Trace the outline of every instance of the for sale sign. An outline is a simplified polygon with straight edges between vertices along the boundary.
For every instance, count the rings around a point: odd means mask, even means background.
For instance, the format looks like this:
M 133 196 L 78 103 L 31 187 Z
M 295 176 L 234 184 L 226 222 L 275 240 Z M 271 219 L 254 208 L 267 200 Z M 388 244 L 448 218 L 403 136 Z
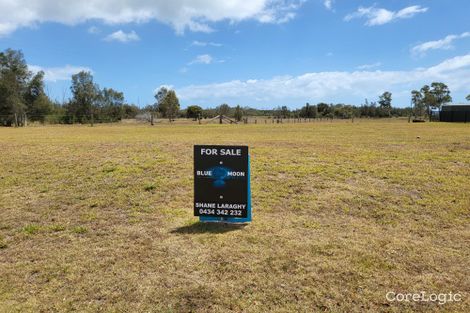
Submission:
M 249 210 L 249 167 L 248 146 L 242 146 L 196 145 L 194 148 L 194 215 L 197 216 L 237 218 L 246 218 Z

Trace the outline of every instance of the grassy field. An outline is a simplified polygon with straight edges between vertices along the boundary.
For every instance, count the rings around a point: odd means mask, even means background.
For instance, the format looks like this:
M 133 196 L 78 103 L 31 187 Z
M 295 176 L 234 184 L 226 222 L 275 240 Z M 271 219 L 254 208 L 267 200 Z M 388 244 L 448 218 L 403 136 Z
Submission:
M 409 124 L 405 121 L 336 121 L 294 124 L 204 125 L 115 125 L 0 128 L 0 312 L 334 312 L 412 312 L 417 311 L 470 312 L 470 125 L 438 123 Z M 193 215 L 192 152 L 193 144 L 246 144 L 251 147 L 254 223 L 244 227 L 199 224 Z M 390 302 L 384 296 L 389 292 L 462 293 L 462 301 L 447 304 Z

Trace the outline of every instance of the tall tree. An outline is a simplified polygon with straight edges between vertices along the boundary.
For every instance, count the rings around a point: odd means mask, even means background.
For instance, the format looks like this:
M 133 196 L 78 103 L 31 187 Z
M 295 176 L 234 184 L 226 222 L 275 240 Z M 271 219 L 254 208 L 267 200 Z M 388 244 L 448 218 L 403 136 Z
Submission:
M 306 104 L 300 111 L 300 116 L 304 118 L 315 118 L 317 114 L 317 108 L 314 104 L 313 106 L 308 103 L 306 103 Z
M 122 119 L 123 113 L 124 98 L 124 94 L 111 88 L 104 88 L 100 93 L 99 99 L 100 119 L 104 120 L 113 121 L 118 121 Z
M 230 107 L 229 105 L 224 103 L 219 106 L 218 106 L 216 110 L 219 116 L 219 123 L 222 124 L 223 122 L 223 118 L 227 116 L 228 115 L 230 111 Z
M 425 113 L 425 106 L 423 100 L 423 96 L 421 92 L 416 90 L 411 91 L 413 107 L 414 115 L 420 117 L 424 115 Z
M 322 116 L 327 116 L 329 114 L 330 110 L 330 106 L 328 104 L 324 103 L 320 103 L 317 105 L 318 113 Z
M 170 122 L 174 120 L 176 118 L 180 108 L 179 99 L 178 99 L 174 90 L 169 90 L 164 97 L 160 102 L 158 105 L 159 109 L 159 111 L 161 110 L 164 116 L 168 118 Z
M 44 91 L 44 72 L 40 71 L 34 75 L 28 84 L 24 95 L 28 118 L 32 121 L 39 121 L 44 122 L 47 115 L 51 113 L 53 109 L 53 104 L 47 96 Z
M 286 107 L 288 106 L 282 106 L 281 109 L 281 114 L 283 118 L 285 118 L 289 117 L 290 113 L 290 110 Z
M 389 116 L 391 115 L 392 101 L 392 93 L 386 91 L 379 97 L 379 101 L 378 102 L 381 108 L 385 113 L 388 117 Z
M 434 106 L 435 108 L 439 108 L 444 104 L 448 102 L 452 102 L 452 98 L 450 95 L 450 91 L 447 85 L 443 83 L 439 82 L 433 82 L 431 85 L 431 93 L 434 98 Z
M 243 116 L 243 111 L 240 106 L 241 105 L 237 105 L 235 108 L 234 115 L 235 120 L 238 122 L 242 120 Z
M 82 123 L 90 120 L 93 125 L 95 111 L 100 94 L 98 85 L 93 82 L 93 77 L 91 73 L 86 71 L 82 71 L 72 76 L 72 81 L 71 90 L 73 98 L 68 108 L 68 113 L 72 116 L 72 120 Z
M 228 115 L 230 111 L 230 107 L 229 105 L 224 103 L 225 104 L 221 104 L 217 109 L 217 113 L 220 115 L 226 116 Z
M 435 107 L 436 103 L 436 100 L 434 96 L 431 91 L 431 89 L 428 85 L 424 85 L 421 89 L 420 91 L 422 95 L 422 100 L 428 114 L 429 115 L 430 115 L 432 106 L 433 107 Z
M 155 105 L 155 112 L 159 112 L 162 116 L 163 117 L 167 117 L 168 106 L 167 108 L 166 106 L 167 104 L 164 100 L 168 94 L 169 90 L 169 89 L 165 87 L 161 87 L 155 95 L 156 102 Z
M 13 124 L 20 127 L 21 123 L 20 119 L 26 111 L 26 106 L 24 102 L 24 95 L 28 81 L 31 77 L 31 73 L 28 68 L 22 52 L 10 49 L 8 49 L 3 52 L 0 52 L 0 123 L 9 126 Z

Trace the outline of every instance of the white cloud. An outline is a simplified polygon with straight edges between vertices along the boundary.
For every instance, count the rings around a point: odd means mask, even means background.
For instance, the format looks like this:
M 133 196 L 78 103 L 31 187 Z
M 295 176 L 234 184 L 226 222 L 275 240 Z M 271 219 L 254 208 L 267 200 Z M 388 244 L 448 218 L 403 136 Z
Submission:
M 261 10 L 257 13 L 255 17 L 259 22 L 264 23 L 270 23 L 279 24 L 286 23 L 295 18 L 296 14 L 295 12 L 299 9 L 306 0 L 266 0 L 265 8 Z
M 380 62 L 375 62 L 377 63 L 368 64 L 364 64 L 356 67 L 356 69 L 361 70 L 365 70 L 374 68 L 379 67 L 383 64 Z
M 28 65 L 29 70 L 35 73 L 42 71 L 45 73 L 45 78 L 44 76 L 45 81 L 54 82 L 66 80 L 70 80 L 72 75 L 77 73 L 81 71 L 85 71 L 92 72 L 91 68 L 80 66 L 76 66 L 66 65 L 62 67 L 49 67 L 49 68 L 36 65 Z
M 191 45 L 193 46 L 206 47 L 206 46 L 219 47 L 223 46 L 222 44 L 213 42 L 207 42 L 199 41 L 195 40 L 197 41 L 193 41 Z
M 324 0 L 324 5 L 326 9 L 331 10 L 333 9 L 333 6 L 334 0 Z
M 198 55 L 195 59 L 188 63 L 190 64 L 187 65 L 198 64 L 211 64 L 214 60 L 211 55 L 207 54 L 202 54 L 204 55 Z
M 279 23 L 286 22 L 295 16 L 295 12 L 306 0 L 237 0 L 225 1 L 203 0 L 179 0 L 175 1 L 159 0 L 98 0 L 76 1 L 38 0 L 0 0 L 0 36 L 7 35 L 21 27 L 32 27 L 44 22 L 54 22 L 69 25 L 74 25 L 92 20 L 98 20 L 108 24 L 140 23 L 155 20 L 172 26 L 179 34 L 188 29 L 192 31 L 207 32 L 212 31 L 211 23 L 227 20 L 234 22 L 250 19 L 265 23 Z
M 410 18 L 417 14 L 426 12 L 429 9 L 418 5 L 414 5 L 402 9 L 398 11 L 390 11 L 386 9 L 373 7 L 375 6 L 364 8 L 366 7 L 359 7 L 357 11 L 348 15 L 344 19 L 345 21 L 349 21 L 353 19 L 360 18 L 367 18 L 365 25 L 369 26 L 373 26 L 386 24 L 391 22 L 395 20 L 401 19 Z
M 465 38 L 470 37 L 470 32 L 465 32 L 459 35 L 449 35 L 442 39 L 434 41 L 429 41 L 415 46 L 411 49 L 411 53 L 415 55 L 421 55 L 425 54 L 428 50 L 435 50 L 440 49 L 445 50 L 452 49 L 453 47 L 452 43 L 456 40 Z
M 403 97 L 403 102 L 407 106 L 410 91 L 435 81 L 442 81 L 449 85 L 451 91 L 464 91 L 470 84 L 470 54 L 446 60 L 435 66 L 404 71 L 358 71 L 318 72 L 308 73 L 298 76 L 280 76 L 267 79 L 236 80 L 204 85 L 192 85 L 176 89 L 181 100 L 208 105 L 225 102 L 238 103 L 245 105 L 254 105 L 258 104 L 272 105 L 285 104 L 290 105 L 312 101 L 329 101 L 340 102 L 361 101 L 367 97 L 374 97 L 387 90 Z M 257 98 L 262 99 L 262 103 L 256 102 Z
M 137 35 L 135 31 L 132 31 L 128 33 L 126 33 L 121 30 L 119 30 L 109 35 L 104 38 L 105 41 L 118 41 L 124 43 L 130 42 L 133 41 L 139 41 L 140 39 L 141 38 Z

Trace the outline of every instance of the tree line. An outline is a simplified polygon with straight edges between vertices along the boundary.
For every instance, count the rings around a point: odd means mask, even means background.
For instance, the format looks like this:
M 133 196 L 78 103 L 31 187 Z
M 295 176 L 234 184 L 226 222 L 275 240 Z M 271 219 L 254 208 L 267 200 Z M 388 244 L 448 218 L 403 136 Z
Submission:
M 71 76 L 71 98 L 62 102 L 52 101 L 45 91 L 44 72 L 40 71 L 36 73 L 30 71 L 21 51 L 8 49 L 0 53 L 0 126 L 23 126 L 29 121 L 47 123 L 61 123 L 68 124 L 79 123 L 114 122 L 138 116 L 144 116 L 153 124 L 154 118 L 167 118 L 171 122 L 177 118 L 204 119 L 222 115 L 239 121 L 248 116 L 269 116 L 275 118 L 334 118 L 347 119 L 356 117 L 361 118 L 374 118 L 412 116 L 420 118 L 430 115 L 433 109 L 438 109 L 445 103 L 453 101 L 448 86 L 441 82 L 434 82 L 410 93 L 412 106 L 404 108 L 392 107 L 392 93 L 387 91 L 378 97 L 377 101 L 370 102 L 366 99 L 364 103 L 360 105 L 318 103 L 313 105 L 307 103 L 299 109 L 290 109 L 286 106 L 281 106 L 268 110 L 222 104 L 214 108 L 203 108 L 197 105 L 191 105 L 181 110 L 179 100 L 174 90 L 162 86 L 154 95 L 155 102 L 142 108 L 127 103 L 123 93 L 112 88 L 100 88 L 94 80 L 92 73 L 83 71 Z M 470 102 L 470 94 L 465 98 Z
M 8 49 L 0 53 L 0 125 L 7 126 L 24 126 L 28 121 L 32 122 L 37 121 L 42 122 L 71 124 L 72 123 L 89 123 L 93 124 L 95 120 L 101 122 L 115 122 L 125 118 L 133 118 L 141 111 L 137 106 L 125 103 L 124 94 L 111 88 L 101 88 L 93 81 L 93 76 L 90 72 L 82 71 L 72 76 L 71 87 L 72 98 L 62 103 L 51 100 L 45 91 L 44 72 L 40 71 L 34 74 L 29 70 L 23 54 L 19 51 Z

